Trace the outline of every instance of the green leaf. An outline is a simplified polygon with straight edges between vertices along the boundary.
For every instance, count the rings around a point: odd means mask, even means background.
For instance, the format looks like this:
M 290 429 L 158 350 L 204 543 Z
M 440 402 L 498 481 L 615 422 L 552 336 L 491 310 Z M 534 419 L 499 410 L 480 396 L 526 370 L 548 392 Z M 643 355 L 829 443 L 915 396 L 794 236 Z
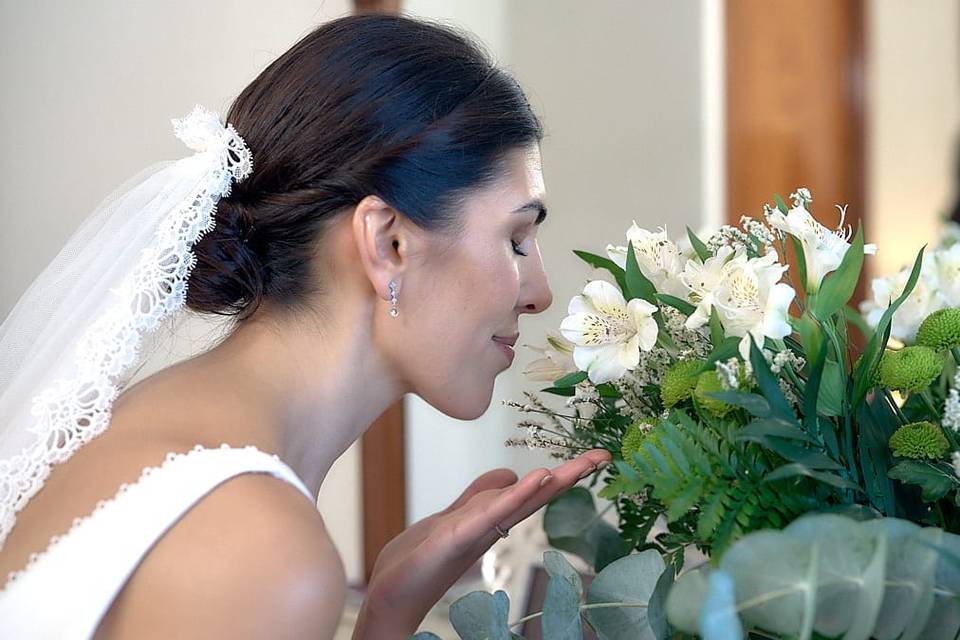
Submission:
M 505 592 L 499 590 L 493 594 L 480 591 L 474 591 L 458 599 L 450 605 L 449 614 L 451 624 L 463 640 L 512 640 L 508 625 L 509 600 Z
M 594 505 L 593 497 L 589 490 L 583 487 L 574 487 L 550 501 L 545 511 L 543 526 L 552 547 L 575 554 L 599 571 L 608 563 L 629 553 L 630 545 L 620 537 L 617 530 L 599 516 Z
M 916 258 L 910 275 L 902 293 L 888 307 L 882 315 L 873 334 L 870 338 L 854 374 L 854 398 L 852 406 L 856 407 L 863 399 L 871 386 L 872 373 L 878 365 L 883 350 L 886 346 L 893 314 L 907 298 L 915 286 L 920 274 L 924 249 L 922 248 Z
M 809 292 L 809 288 L 806 259 L 802 243 L 794 236 L 790 234 L 787 234 L 796 255 L 796 262 L 798 269 L 800 284 L 804 291 Z
M 542 632 L 544 637 L 562 640 L 582 640 L 582 625 L 579 609 L 579 605 L 582 592 L 582 582 L 578 573 L 558 551 L 548 550 L 543 553 L 543 563 L 549 577 L 543 609 L 542 623 Z
M 771 411 L 773 416 L 790 420 L 795 420 L 795 415 L 792 407 L 783 394 L 777 379 L 772 372 L 760 349 L 751 336 L 749 339 L 750 343 L 750 360 L 757 383 L 761 393 L 766 399 L 770 405 Z
M 824 321 L 845 306 L 853 294 L 859 280 L 864 258 L 864 243 L 862 229 L 859 225 L 851 245 L 847 250 L 838 268 L 833 272 L 827 275 L 819 289 L 812 312 L 819 320 Z
M 798 440 L 806 442 L 814 442 L 814 440 L 804 431 L 797 426 L 795 421 L 791 420 L 785 420 L 778 418 L 758 418 L 749 423 L 735 434 L 735 439 L 742 439 L 760 436 L 771 436 Z
M 711 342 L 714 348 L 718 348 L 725 342 L 725 333 L 718 313 L 715 306 L 711 306 L 711 309 L 709 323 Z M 739 344 L 739 339 L 736 343 Z
M 573 387 L 577 384 L 587 379 L 589 373 L 582 371 L 578 371 L 566 375 L 553 382 L 554 387 L 560 388 L 569 387 Z
M 695 312 L 696 308 L 694 305 L 680 298 L 666 294 L 657 293 L 656 296 L 657 300 L 680 311 L 682 313 L 687 316 L 691 315 Z
M 789 209 L 782 198 L 779 194 L 774 194 L 773 198 L 775 203 L 777 207 L 783 214 L 787 214 L 789 211 Z
M 713 255 L 706 245 L 688 225 L 686 229 L 688 237 L 695 252 L 702 262 L 706 262 Z
M 669 637 L 666 619 L 665 600 L 672 581 L 672 573 L 668 571 L 659 553 L 653 549 L 619 559 L 609 565 L 597 575 L 589 587 L 586 601 L 588 605 L 602 603 L 622 603 L 624 607 L 594 608 L 585 610 L 585 616 L 600 640 L 662 640 Z
M 644 276 L 639 267 L 634 250 L 632 242 L 628 242 L 626 268 L 626 281 L 629 293 L 627 300 L 639 298 L 656 305 L 657 303 L 656 290 L 651 281 Z
M 825 365 L 822 375 L 822 381 L 817 398 L 817 413 L 828 416 L 841 416 L 843 412 L 842 402 L 846 386 L 846 377 L 841 366 L 836 361 L 828 360 Z
M 817 471 L 811 469 L 803 464 L 795 463 L 790 463 L 781 466 L 764 476 L 762 482 L 767 483 L 794 477 L 802 476 L 806 476 L 818 481 L 840 489 L 846 489 L 862 493 L 861 487 L 854 483 L 830 473 Z
M 818 322 L 809 312 L 805 312 L 796 323 L 796 328 L 808 363 L 814 367 L 825 350 L 821 348 L 824 343 L 823 335 Z
M 606 270 L 612 274 L 625 297 L 627 294 L 628 288 L 624 270 L 611 260 L 601 256 L 587 252 L 578 250 L 573 250 L 574 254 L 593 267 Z
M 769 403 L 760 395 L 743 391 L 733 390 L 728 391 L 710 392 L 704 395 L 731 404 L 744 408 L 749 413 L 754 416 L 761 417 L 765 417 L 769 415 L 770 411 Z
M 944 497 L 952 488 L 958 486 L 948 473 L 929 463 L 915 460 L 906 460 L 899 463 L 888 471 L 888 476 L 903 482 L 920 486 L 922 490 L 922 500 L 932 502 Z
M 566 387 L 562 388 L 552 387 L 548 387 L 546 388 L 540 389 L 540 392 L 545 393 L 549 393 L 555 395 L 566 397 L 571 397 L 575 396 L 576 392 L 575 387 Z

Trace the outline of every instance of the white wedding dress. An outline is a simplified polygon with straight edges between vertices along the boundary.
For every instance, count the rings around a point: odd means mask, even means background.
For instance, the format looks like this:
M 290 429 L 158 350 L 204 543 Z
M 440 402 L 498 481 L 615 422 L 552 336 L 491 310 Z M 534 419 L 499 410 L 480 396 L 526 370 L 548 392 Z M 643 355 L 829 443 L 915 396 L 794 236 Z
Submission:
M 48 639 L 67 640 L 90 638 L 122 588 L 154 544 L 197 502 L 223 482 L 244 473 L 267 473 L 291 483 L 314 504 L 316 500 L 291 468 L 274 455 L 265 453 L 252 446 L 207 448 L 198 445 L 187 453 L 170 453 L 160 467 L 146 467 L 137 482 L 122 486 L 112 499 L 100 502 L 90 515 L 75 519 L 68 533 L 53 538 L 45 551 L 32 555 L 27 568 L 11 574 L 0 594 L 0 636 L 3 640 L 28 639 Z

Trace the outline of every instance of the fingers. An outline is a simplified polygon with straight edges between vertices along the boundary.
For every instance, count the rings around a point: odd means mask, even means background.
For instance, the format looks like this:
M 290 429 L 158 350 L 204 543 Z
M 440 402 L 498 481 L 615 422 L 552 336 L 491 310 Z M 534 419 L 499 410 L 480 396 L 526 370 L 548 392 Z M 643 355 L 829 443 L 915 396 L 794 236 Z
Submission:
M 611 460 L 611 455 L 607 450 L 595 449 L 586 452 L 574 459 L 566 462 L 551 470 L 550 479 L 531 494 L 524 501 L 516 510 L 508 514 L 502 521 L 497 523 L 503 528 L 511 527 L 523 520 L 538 510 L 557 495 L 565 491 L 582 479 L 589 476 Z
M 499 468 L 487 472 L 476 478 L 461 494 L 453 503 L 440 513 L 447 513 L 463 506 L 473 496 L 482 491 L 493 489 L 502 489 L 508 487 L 517 481 L 517 475 L 512 470 L 504 468 Z

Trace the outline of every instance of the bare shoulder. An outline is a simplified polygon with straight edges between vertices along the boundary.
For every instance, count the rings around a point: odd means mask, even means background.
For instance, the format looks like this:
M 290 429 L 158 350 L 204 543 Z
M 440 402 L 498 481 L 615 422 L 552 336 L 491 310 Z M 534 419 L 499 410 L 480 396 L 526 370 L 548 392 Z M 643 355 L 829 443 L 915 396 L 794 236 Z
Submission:
M 264 474 L 245 474 L 226 481 L 199 502 L 155 545 L 123 590 L 99 628 L 97 638 L 210 638 L 214 637 L 298 639 L 332 638 L 341 615 L 345 596 L 344 567 L 315 506 L 300 491 L 283 480 Z

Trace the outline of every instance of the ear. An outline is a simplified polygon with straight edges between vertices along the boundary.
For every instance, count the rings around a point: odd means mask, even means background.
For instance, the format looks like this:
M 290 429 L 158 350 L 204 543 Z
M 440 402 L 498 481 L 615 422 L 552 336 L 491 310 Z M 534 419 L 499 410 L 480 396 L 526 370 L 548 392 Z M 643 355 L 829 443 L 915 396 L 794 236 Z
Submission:
M 389 282 L 394 279 L 401 286 L 402 275 L 408 264 L 408 250 L 411 239 L 403 215 L 376 196 L 371 195 L 363 198 L 356 206 L 352 216 L 352 229 L 359 256 L 365 271 L 378 296 L 386 300 L 390 299 Z

